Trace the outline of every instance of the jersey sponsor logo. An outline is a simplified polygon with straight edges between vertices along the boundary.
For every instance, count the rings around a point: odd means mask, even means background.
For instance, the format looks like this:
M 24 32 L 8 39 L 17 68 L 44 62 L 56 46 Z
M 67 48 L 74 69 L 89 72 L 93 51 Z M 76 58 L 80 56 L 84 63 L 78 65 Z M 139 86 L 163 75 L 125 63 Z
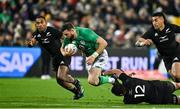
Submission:
M 174 61 L 178 61 L 179 60 L 176 56 L 173 60 Z
M 169 38 L 166 38 L 161 40 L 159 41 L 162 42 L 169 40 Z
M 168 29 L 167 27 L 166 32 L 166 33 L 170 33 L 171 32 L 169 27 Z
M 155 33 L 155 37 L 159 36 L 158 35 L 158 33 Z
M 162 42 L 169 40 L 169 39 L 166 34 L 165 36 L 163 36 L 159 38 L 161 43 Z
M 46 36 L 51 36 L 51 33 L 49 32 L 47 32 Z
M 85 45 L 85 41 L 81 40 L 80 43 L 80 44 Z
M 37 37 L 41 37 L 40 33 L 39 35 L 38 33 Z
M 64 61 L 61 61 L 60 64 L 65 64 Z
M 128 95 L 132 95 L 132 89 L 130 89 L 128 93 L 130 94 Z
M 41 39 L 42 41 L 42 43 L 47 44 L 45 43 L 50 43 L 49 39 L 47 38 Z
M 161 37 L 160 38 L 160 39 L 164 39 L 168 36 L 166 35 Z
M 76 41 L 72 41 L 72 44 L 76 44 Z

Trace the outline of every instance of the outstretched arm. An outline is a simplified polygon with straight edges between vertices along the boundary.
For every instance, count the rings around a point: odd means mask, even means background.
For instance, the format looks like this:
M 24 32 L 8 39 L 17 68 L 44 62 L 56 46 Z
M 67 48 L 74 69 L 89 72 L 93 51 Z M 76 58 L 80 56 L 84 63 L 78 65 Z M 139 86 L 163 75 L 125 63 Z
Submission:
M 117 69 L 114 69 L 110 70 L 103 72 L 103 75 L 113 75 L 114 74 L 118 76 L 119 78 L 119 74 L 120 76 L 123 72 L 124 74 L 124 71 Z
M 151 39 L 149 39 L 139 38 L 135 44 L 137 47 L 149 46 L 150 45 L 153 43 Z

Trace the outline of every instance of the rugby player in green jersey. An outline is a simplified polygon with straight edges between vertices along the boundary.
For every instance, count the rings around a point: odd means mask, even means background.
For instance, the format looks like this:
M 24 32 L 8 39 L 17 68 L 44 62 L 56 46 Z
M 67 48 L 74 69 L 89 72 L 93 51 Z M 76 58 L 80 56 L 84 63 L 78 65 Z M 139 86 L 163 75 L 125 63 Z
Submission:
M 69 44 L 71 43 L 75 45 L 76 45 L 77 48 L 82 51 L 83 55 L 87 56 L 86 57 L 86 69 L 88 72 L 88 83 L 94 86 L 97 86 L 106 83 L 114 83 L 115 81 L 114 77 L 102 76 L 101 73 L 104 67 L 108 61 L 108 54 L 106 50 L 107 43 L 103 38 L 98 35 L 92 30 L 88 28 L 79 27 L 75 27 L 72 23 L 65 23 L 62 28 L 62 32 L 64 36 L 63 47 L 61 47 L 62 54 L 66 56 L 70 56 L 74 54 L 71 51 L 67 52 L 65 51 L 64 47 Z

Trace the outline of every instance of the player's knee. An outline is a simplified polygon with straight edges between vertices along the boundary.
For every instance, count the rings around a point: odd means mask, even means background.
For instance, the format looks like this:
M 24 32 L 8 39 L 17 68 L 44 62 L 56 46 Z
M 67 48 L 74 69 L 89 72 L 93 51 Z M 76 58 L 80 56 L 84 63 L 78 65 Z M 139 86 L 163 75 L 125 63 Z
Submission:
M 88 78 L 88 83 L 94 86 L 98 86 L 99 84 L 99 80 L 94 78 Z
M 59 72 L 57 76 L 57 79 L 61 80 L 65 80 L 66 74 L 61 72 Z
M 57 83 L 60 85 L 64 84 L 63 83 L 63 80 L 62 80 L 58 78 L 56 78 Z
M 180 74 L 179 74 L 175 71 L 170 71 L 170 73 L 174 80 L 175 81 L 179 79 L 180 81 Z

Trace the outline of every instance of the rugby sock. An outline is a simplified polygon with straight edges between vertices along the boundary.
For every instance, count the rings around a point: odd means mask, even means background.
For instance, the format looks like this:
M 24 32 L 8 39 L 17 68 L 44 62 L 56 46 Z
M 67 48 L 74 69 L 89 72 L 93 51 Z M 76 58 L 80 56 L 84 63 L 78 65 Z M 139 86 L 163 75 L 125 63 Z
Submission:
M 74 93 L 75 95 L 77 92 L 77 88 L 75 87 L 72 89 L 67 89 L 70 91 Z
M 115 79 L 111 77 L 105 76 L 100 76 L 99 79 L 99 85 L 107 83 L 114 83 L 115 81 Z
M 115 83 L 115 79 L 111 77 L 107 78 L 109 79 L 109 83 L 113 83 L 111 84 Z

